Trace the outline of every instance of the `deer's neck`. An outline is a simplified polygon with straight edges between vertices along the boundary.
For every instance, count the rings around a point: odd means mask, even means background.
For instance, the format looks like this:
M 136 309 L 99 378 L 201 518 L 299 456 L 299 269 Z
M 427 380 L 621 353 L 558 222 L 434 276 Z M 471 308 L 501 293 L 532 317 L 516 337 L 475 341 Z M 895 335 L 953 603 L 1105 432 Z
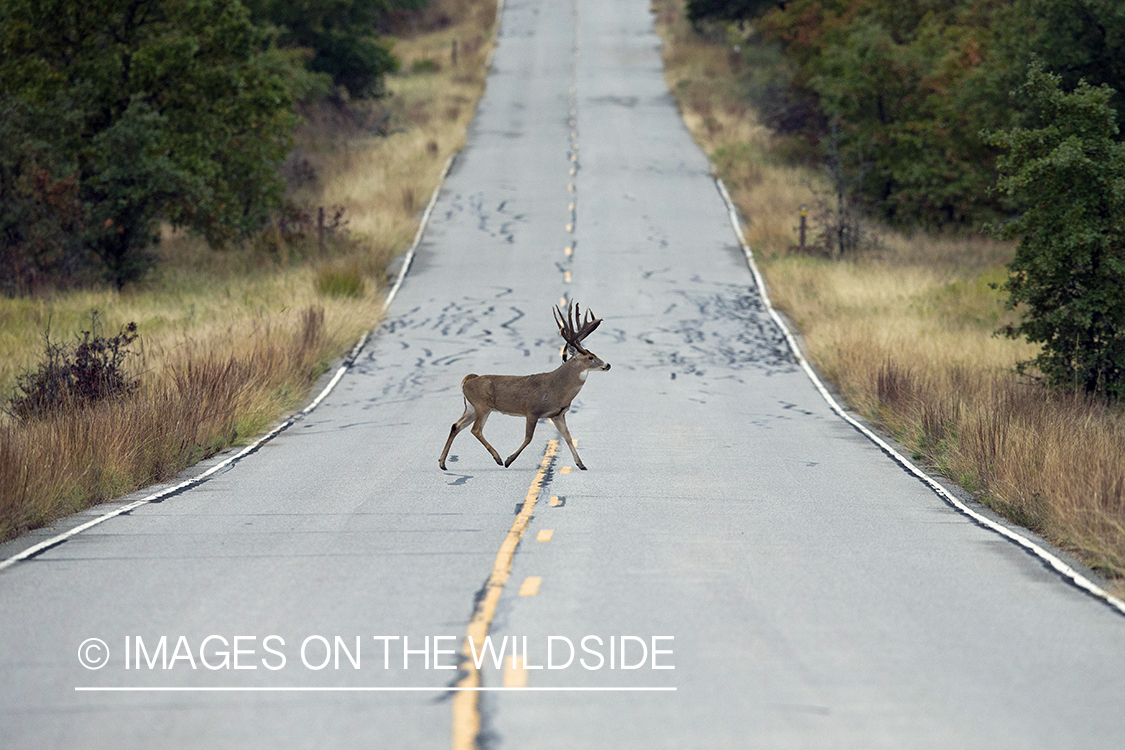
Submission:
M 584 383 L 588 374 L 589 370 L 582 366 L 582 362 L 576 357 L 572 357 L 557 368 L 552 374 L 558 383 L 569 386 L 577 391 Z

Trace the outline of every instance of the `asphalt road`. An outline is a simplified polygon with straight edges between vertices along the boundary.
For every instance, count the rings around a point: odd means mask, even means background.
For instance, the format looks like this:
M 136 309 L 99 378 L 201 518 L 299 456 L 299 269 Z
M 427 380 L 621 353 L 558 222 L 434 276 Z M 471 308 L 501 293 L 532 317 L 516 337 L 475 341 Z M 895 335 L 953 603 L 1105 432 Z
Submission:
M 1125 617 L 1068 584 L 1018 547 L 967 520 L 832 413 L 794 361 L 762 306 L 702 154 L 685 132 L 663 83 L 657 38 L 645 0 L 508 1 L 487 92 L 387 322 L 322 406 L 234 468 L 185 493 L 112 519 L 0 574 L 0 745 L 15 748 L 439 748 L 464 740 L 487 748 L 1125 748 Z M 589 471 L 579 472 L 547 422 L 512 468 L 501 469 L 467 431 L 454 442 L 447 473 L 436 466 L 449 426 L 461 414 L 460 380 L 467 372 L 519 374 L 550 370 L 560 359 L 550 308 L 564 297 L 588 304 L 606 322 L 585 344 L 614 367 L 590 375 L 567 420 Z M 527 645 L 527 669 L 459 669 L 462 641 L 474 617 L 499 643 Z M 495 415 L 485 432 L 503 456 L 522 442 L 523 420 Z M 76 657 L 99 658 L 86 639 L 102 638 L 110 655 L 102 668 L 88 671 Z M 529 686 L 532 691 L 450 692 L 475 677 L 482 688 Z

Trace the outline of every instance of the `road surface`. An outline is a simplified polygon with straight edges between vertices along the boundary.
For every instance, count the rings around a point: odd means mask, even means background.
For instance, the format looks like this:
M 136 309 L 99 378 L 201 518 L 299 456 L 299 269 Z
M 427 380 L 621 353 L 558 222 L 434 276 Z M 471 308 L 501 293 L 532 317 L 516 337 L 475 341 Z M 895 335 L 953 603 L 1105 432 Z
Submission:
M 1125 748 L 1125 618 L 1046 570 L 1037 559 L 959 514 L 832 412 L 798 367 L 762 306 L 704 157 L 684 130 L 662 79 L 659 45 L 646 1 L 508 1 L 487 91 L 388 320 L 320 408 L 237 465 L 196 488 L 108 521 L 0 574 L 0 729 L 5 747 L 146 748 L 748 748 Z M 606 322 L 585 344 L 614 367 L 590 375 L 567 420 L 589 471 L 579 472 L 547 423 L 512 468 L 502 469 L 466 431 L 454 444 L 447 473 L 436 466 L 449 426 L 461 414 L 460 380 L 467 372 L 528 374 L 557 366 L 560 342 L 549 312 L 562 298 L 588 304 Z M 459 654 L 472 626 L 528 660 L 468 667 Z M 523 420 L 496 415 L 485 433 L 504 456 L 522 441 Z

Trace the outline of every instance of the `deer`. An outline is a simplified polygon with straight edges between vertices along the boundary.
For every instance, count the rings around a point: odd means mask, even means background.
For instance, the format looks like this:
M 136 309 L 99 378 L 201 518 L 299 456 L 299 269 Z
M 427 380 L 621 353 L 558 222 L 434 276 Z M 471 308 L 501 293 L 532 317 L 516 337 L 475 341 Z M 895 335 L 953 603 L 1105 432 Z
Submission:
M 472 422 L 471 432 L 489 452 L 498 465 L 508 468 L 532 440 L 539 419 L 549 418 L 565 440 L 579 469 L 585 470 L 567 426 L 565 416 L 573 400 L 581 390 L 590 371 L 609 371 L 611 366 L 583 347 L 581 342 L 599 326 L 603 319 L 594 317 L 588 307 L 583 320 L 580 305 L 568 303 L 565 317 L 559 305 L 554 307 L 553 314 L 565 344 L 562 354 L 563 363 L 554 371 L 522 376 L 468 374 L 461 383 L 465 406 L 463 414 L 452 426 L 439 460 L 440 469 L 446 470 L 446 459 L 455 437 Z M 515 452 L 504 461 L 484 436 L 483 428 L 492 411 L 526 418 L 525 440 Z

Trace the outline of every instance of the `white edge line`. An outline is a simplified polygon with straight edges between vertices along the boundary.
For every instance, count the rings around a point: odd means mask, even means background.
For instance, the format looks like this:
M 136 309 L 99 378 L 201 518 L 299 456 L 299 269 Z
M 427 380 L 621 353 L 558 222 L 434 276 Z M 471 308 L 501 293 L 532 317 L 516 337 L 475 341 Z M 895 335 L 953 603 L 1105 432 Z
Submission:
M 947 503 L 976 523 L 1012 541 L 1040 559 L 1056 572 L 1078 588 L 1101 600 L 1125 616 L 1125 602 L 1109 593 L 1044 548 L 1027 538 L 969 508 L 937 482 L 861 423 L 849 415 L 832 396 L 802 354 L 794 337 L 784 321 L 772 306 L 764 280 L 756 264 L 752 251 L 745 238 L 737 210 L 721 178 L 715 176 L 715 182 L 727 208 L 730 221 L 734 229 L 766 309 L 782 333 L 801 367 L 833 411 L 876 445 L 890 457 L 927 485 Z
M 204 482 L 216 473 L 232 465 L 253 452 L 295 423 L 297 419 L 310 413 L 328 396 L 351 366 L 374 331 L 370 330 L 363 333 L 332 378 L 311 403 L 296 415 L 285 420 L 254 442 L 237 453 L 228 457 L 199 475 L 112 510 L 64 532 L 31 546 L 0 562 L 0 571 L 37 555 L 64 542 L 70 538 L 110 519 L 191 488 Z M 417 248 L 420 243 L 434 206 L 456 156 L 456 152 L 448 158 L 420 222 L 419 226 L 396 280 L 383 305 L 382 312 L 386 312 L 402 284 Z
M 237 686 L 221 687 L 125 687 L 118 686 L 98 687 L 79 687 L 73 688 L 77 692 L 517 692 L 521 691 L 536 692 L 670 692 L 678 691 L 678 687 L 554 687 L 538 686 L 516 687 L 487 686 L 471 687 L 371 687 L 361 686 L 351 687 L 345 686 L 303 687 L 285 686 L 241 687 Z

